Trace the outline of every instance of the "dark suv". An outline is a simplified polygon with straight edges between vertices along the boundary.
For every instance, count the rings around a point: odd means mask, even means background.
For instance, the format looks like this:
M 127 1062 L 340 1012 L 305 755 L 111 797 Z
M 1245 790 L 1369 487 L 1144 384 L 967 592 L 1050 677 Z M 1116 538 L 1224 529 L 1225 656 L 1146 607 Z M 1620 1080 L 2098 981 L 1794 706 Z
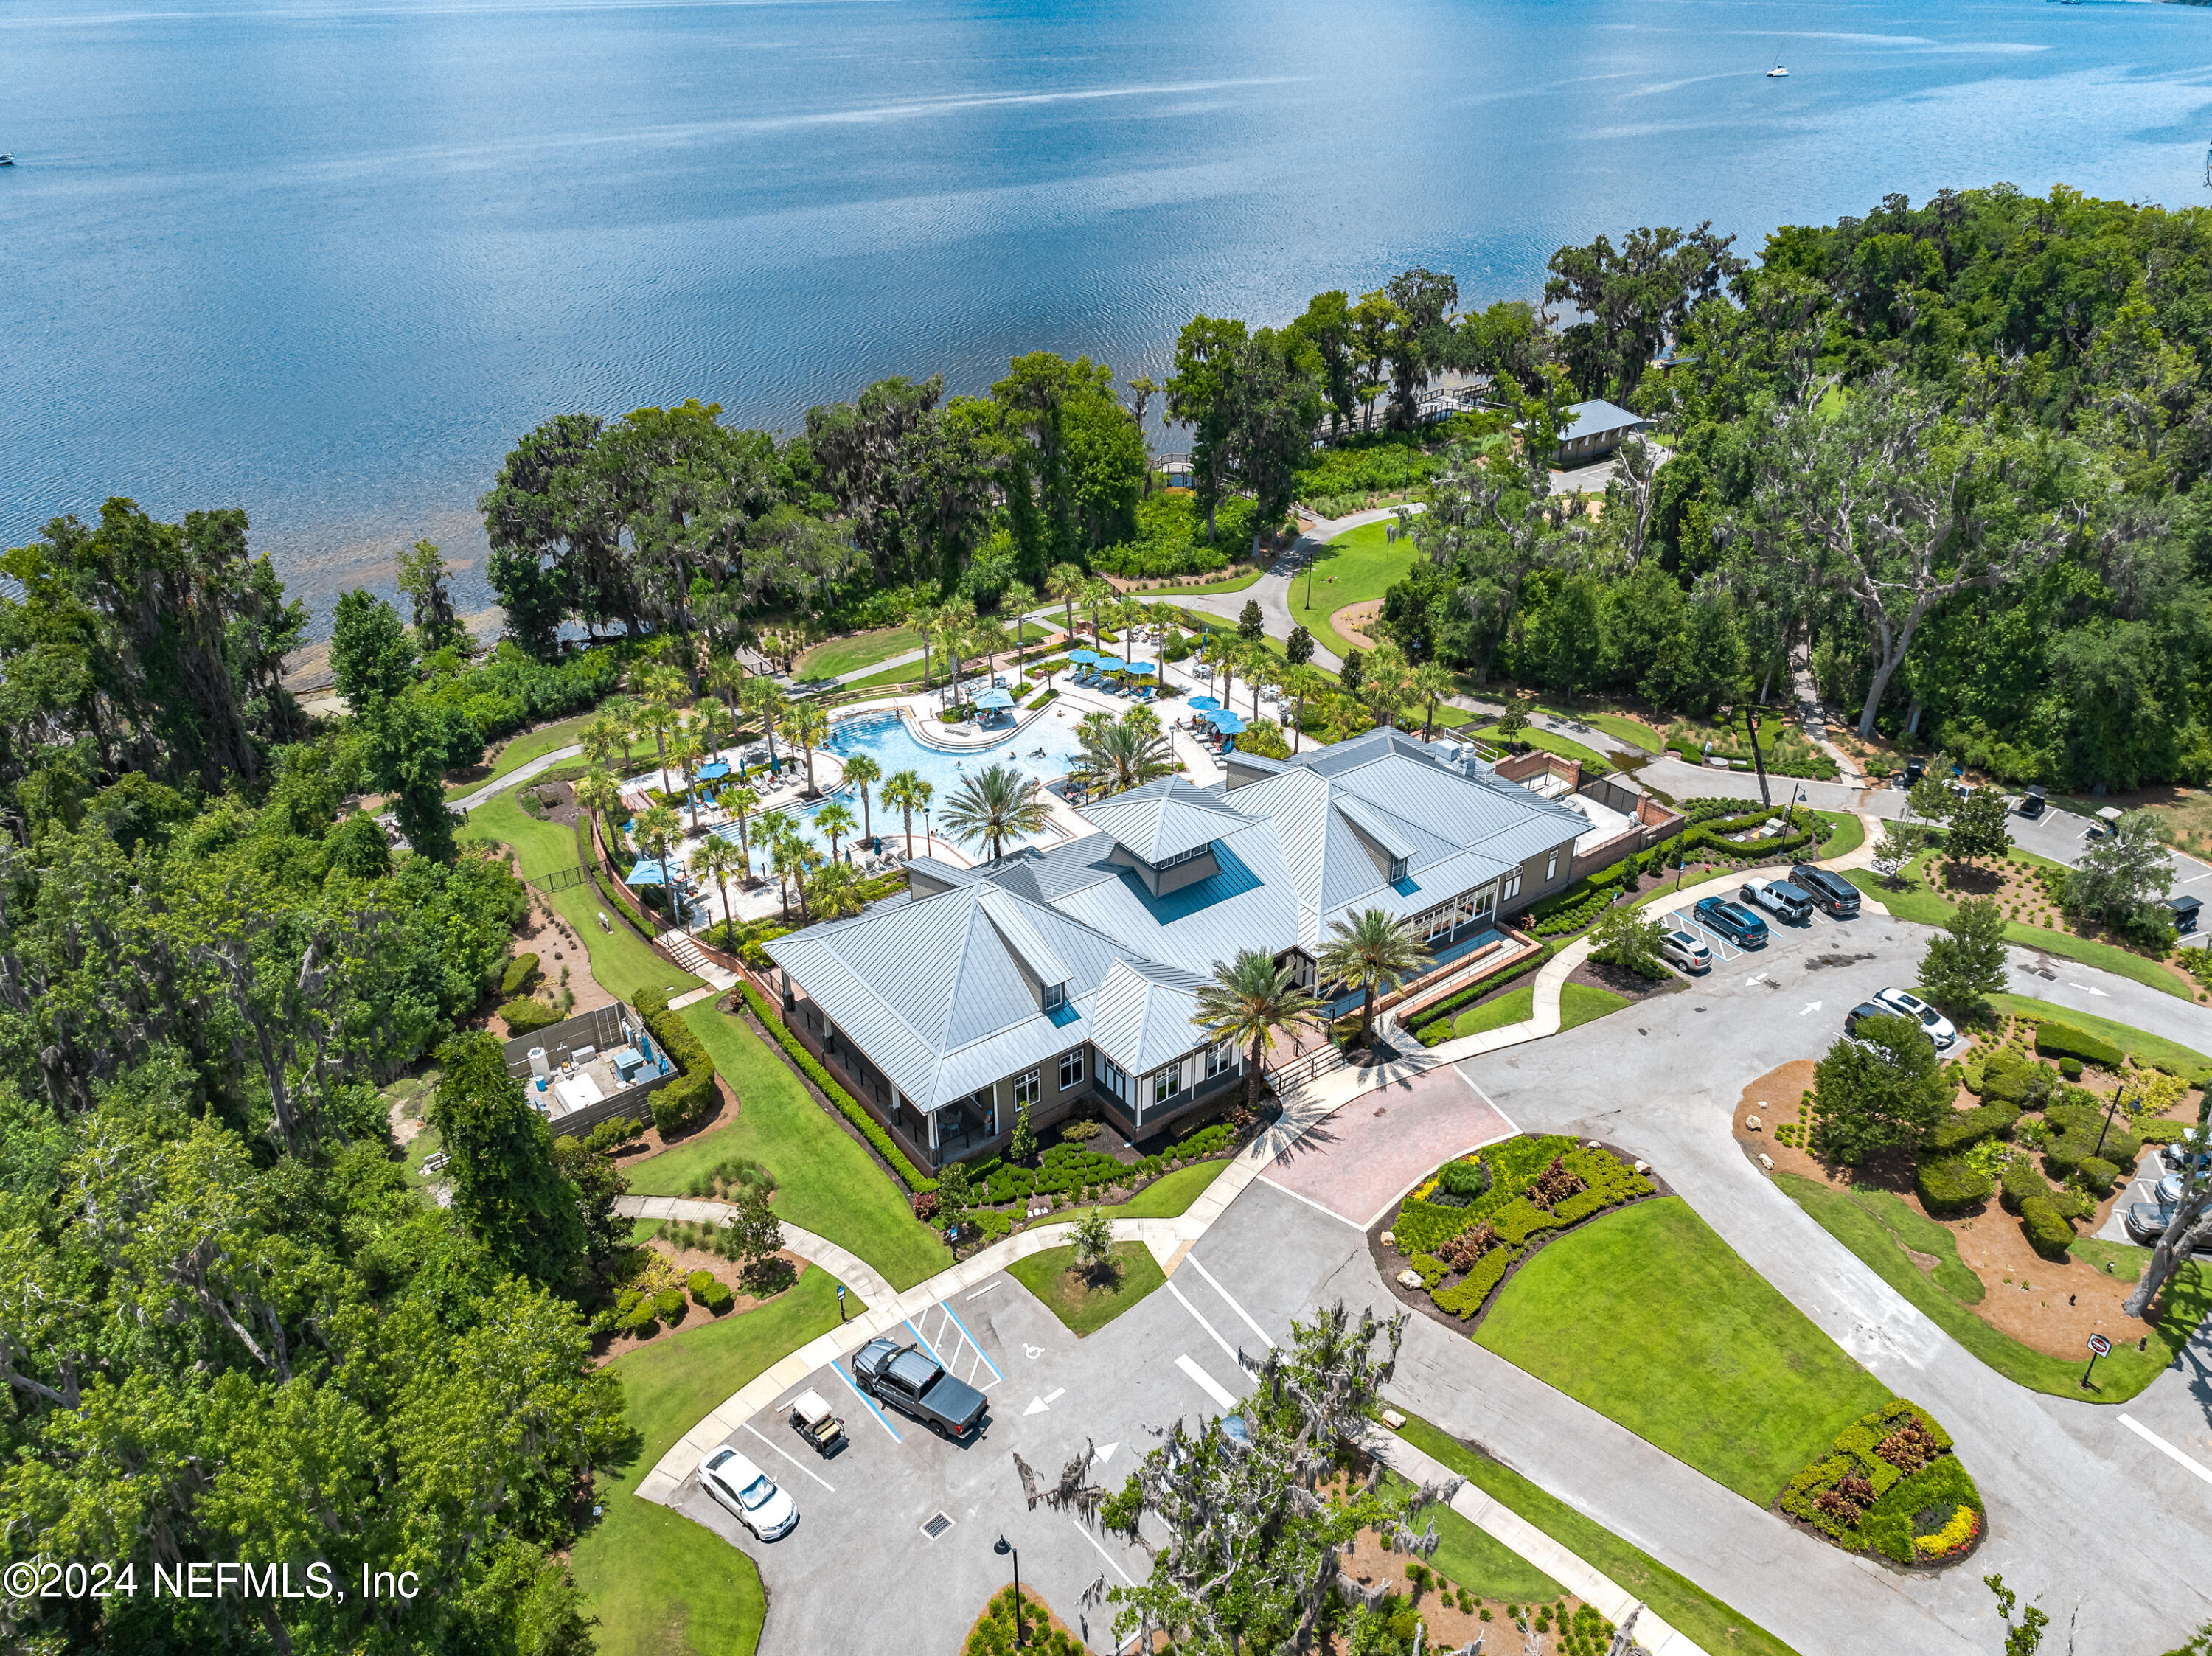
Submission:
M 854 1380 L 860 1390 L 924 1424 L 940 1435 L 965 1442 L 981 1432 L 988 1401 L 982 1393 L 945 1372 L 941 1365 L 915 1344 L 901 1345 L 880 1337 L 862 1348 L 851 1360 Z
M 1849 881 L 1828 870 L 1808 864 L 1800 864 L 1790 870 L 1789 883 L 1806 893 L 1814 905 L 1837 919 L 1855 918 L 1860 910 L 1860 893 Z
M 1717 895 L 1700 900 L 1693 906 L 1693 916 L 1699 924 L 1744 947 L 1763 946 L 1768 940 L 1768 929 L 1761 918 L 1747 908 Z

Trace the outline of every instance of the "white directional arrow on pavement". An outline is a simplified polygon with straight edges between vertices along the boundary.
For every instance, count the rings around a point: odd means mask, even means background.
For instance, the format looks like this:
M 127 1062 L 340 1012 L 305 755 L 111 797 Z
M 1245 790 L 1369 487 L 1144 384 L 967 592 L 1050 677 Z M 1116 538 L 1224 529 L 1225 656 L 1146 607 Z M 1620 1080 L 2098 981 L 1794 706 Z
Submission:
M 1048 1411 L 1048 1406 L 1042 1397 L 1033 1397 L 1032 1401 L 1024 1411 L 1025 1416 Z
M 1097 1447 L 1094 1456 L 1095 1463 L 1102 1466 L 1107 1463 L 1118 1448 L 1118 1441 Z
M 1820 1009 L 1822 1004 L 1820 1001 L 1816 1000 L 1807 1004 L 1801 1011 L 1801 1016 L 1808 1015 Z
M 1747 986 L 1754 986 L 1765 980 L 1770 974 L 1765 972 L 1762 972 L 1754 975 L 1748 977 L 1746 980 Z
M 2093 995 L 2109 998 L 2107 992 L 2090 986 L 2068 980 L 2068 986 Z

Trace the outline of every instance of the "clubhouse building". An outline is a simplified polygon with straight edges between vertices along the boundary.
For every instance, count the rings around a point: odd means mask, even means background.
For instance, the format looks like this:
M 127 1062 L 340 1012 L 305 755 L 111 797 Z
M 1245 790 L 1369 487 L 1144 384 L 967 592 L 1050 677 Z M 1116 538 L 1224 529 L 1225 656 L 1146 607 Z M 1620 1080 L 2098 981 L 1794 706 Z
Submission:
M 1199 988 L 1242 949 L 1263 949 L 1327 1003 L 1339 986 L 1317 983 L 1316 963 L 1336 923 L 1371 907 L 1411 921 L 1442 961 L 1495 941 L 1505 919 L 1649 841 L 1644 821 L 1574 791 L 1575 774 L 1545 769 L 1523 786 L 1462 749 L 1382 729 L 1283 761 L 1231 753 L 1224 781 L 1204 788 L 1172 776 L 1085 807 L 1092 833 L 965 870 L 931 858 L 909 862 L 909 895 L 845 921 L 815 925 L 767 943 L 786 1022 L 924 1168 L 1002 1146 L 1024 1103 L 1033 1128 L 1094 1112 L 1133 1142 L 1218 1101 L 1243 1078 L 1249 1051 L 1208 1042 L 1194 1022 Z

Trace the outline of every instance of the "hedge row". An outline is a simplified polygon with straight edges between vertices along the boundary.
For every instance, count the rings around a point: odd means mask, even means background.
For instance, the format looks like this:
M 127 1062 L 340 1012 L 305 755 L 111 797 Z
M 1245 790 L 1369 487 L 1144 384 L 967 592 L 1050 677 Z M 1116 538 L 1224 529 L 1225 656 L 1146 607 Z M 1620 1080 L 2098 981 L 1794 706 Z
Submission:
M 555 1009 L 527 998 L 518 998 L 503 1003 L 498 1010 L 512 1037 L 528 1034 L 561 1022 L 564 1015 Z
M 540 956 L 533 951 L 514 957 L 507 965 L 501 977 L 500 991 L 502 998 L 510 998 L 516 995 L 539 970 Z
M 903 1183 L 915 1193 L 935 1192 L 938 1181 L 918 1170 L 889 1134 L 860 1104 L 845 1091 L 770 1009 L 765 998 L 750 982 L 741 982 L 740 990 L 747 1004 L 763 1028 L 770 1033 L 788 1058 L 866 1138 Z
M 716 1073 L 711 1057 L 687 1024 L 669 1010 L 665 991 L 653 989 L 639 992 L 634 1002 L 648 1030 L 680 1071 L 679 1077 L 662 1086 L 652 1095 L 654 1124 L 665 1138 L 693 1127 L 708 1113 L 717 1096 Z
M 1540 969 L 1557 951 L 1558 944 L 1546 943 L 1539 951 L 1501 973 L 1482 980 L 1446 998 L 1418 1015 L 1419 1021 L 1408 1030 L 1420 1039 L 1424 1032 L 1442 1022 L 1444 1033 L 1437 1037 L 1437 1041 L 1449 1037 L 1450 1018 L 1474 1002 L 1518 980 L 1523 976 Z M 1424 1045 L 1437 1044 L 1424 1038 Z
M 2124 1055 L 2118 1046 L 2098 1037 L 2060 1023 L 2046 1022 L 2037 1025 L 2036 1050 L 2039 1055 L 2076 1058 L 2109 1070 L 2118 1070 Z
M 2008 1134 L 2019 1121 L 2021 1113 L 2015 1103 L 1995 1101 L 1970 1110 L 1956 1112 L 1930 1136 L 1928 1148 L 1939 1156 L 1953 1156 L 1986 1138 Z

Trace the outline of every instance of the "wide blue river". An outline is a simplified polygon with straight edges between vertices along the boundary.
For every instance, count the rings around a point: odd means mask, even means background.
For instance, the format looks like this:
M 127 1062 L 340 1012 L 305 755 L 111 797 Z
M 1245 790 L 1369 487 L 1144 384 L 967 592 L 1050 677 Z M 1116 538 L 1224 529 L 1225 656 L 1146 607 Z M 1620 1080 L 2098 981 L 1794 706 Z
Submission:
M 1465 301 L 1534 295 L 1553 247 L 1639 225 L 1711 219 L 1753 248 L 1770 227 L 1863 210 L 1887 194 L 2001 181 L 2183 204 L 2202 201 L 2212 92 L 2212 11 L 2174 5 L 1961 0 L 851 0 L 255 4 L 254 0 L 161 0 L 138 9 L 0 0 L 0 544 L 121 493 L 159 513 L 240 503 L 293 584 L 324 611 L 345 585 L 389 586 L 393 549 L 427 535 L 465 564 L 464 597 L 481 605 L 483 537 L 471 507 L 514 436 L 549 414 L 702 397 L 775 428 L 880 374 L 943 371 L 953 390 L 981 389 L 1013 351 L 1046 347 L 1159 376 L 1176 330 L 1195 309 L 1279 322 L 1319 288 L 1367 288 L 1414 263 L 1456 273 Z

